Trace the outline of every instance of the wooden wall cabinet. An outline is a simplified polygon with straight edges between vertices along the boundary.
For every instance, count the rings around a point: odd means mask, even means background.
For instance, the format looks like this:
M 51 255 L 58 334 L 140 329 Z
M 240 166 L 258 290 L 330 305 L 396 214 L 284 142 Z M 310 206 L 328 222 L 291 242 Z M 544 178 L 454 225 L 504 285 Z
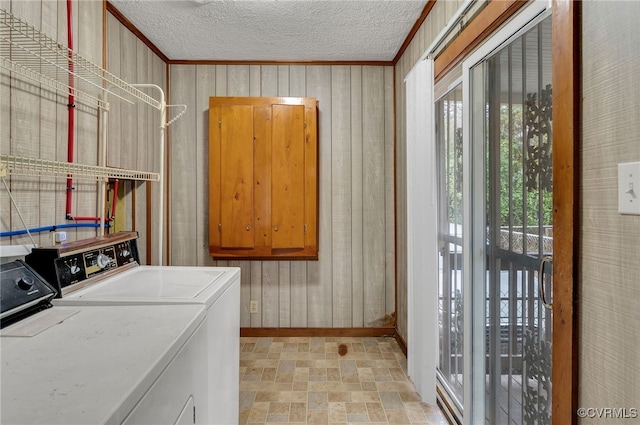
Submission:
M 215 259 L 298 259 L 302 260 L 317 259 L 318 247 L 318 186 L 317 101 L 313 98 L 271 97 L 210 97 L 209 108 L 209 253 Z

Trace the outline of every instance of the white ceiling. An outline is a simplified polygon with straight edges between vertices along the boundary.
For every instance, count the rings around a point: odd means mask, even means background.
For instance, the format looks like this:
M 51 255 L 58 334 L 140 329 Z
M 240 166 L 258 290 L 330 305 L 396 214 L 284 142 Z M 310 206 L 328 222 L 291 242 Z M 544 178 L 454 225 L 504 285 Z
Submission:
M 302 61 L 389 61 L 393 59 L 424 8 L 428 0 L 109 0 L 113 5 L 171 60 Z

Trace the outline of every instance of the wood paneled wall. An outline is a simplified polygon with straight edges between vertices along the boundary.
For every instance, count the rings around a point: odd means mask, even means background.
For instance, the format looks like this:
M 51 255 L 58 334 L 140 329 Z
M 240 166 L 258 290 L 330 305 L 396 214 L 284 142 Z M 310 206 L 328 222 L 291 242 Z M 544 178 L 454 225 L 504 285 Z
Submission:
M 407 324 L 407 307 L 408 303 L 407 294 L 407 233 L 406 210 L 407 200 L 406 189 L 407 185 L 406 176 L 406 95 L 404 79 L 425 51 L 463 2 L 459 0 L 438 0 L 418 31 L 410 44 L 395 66 L 396 108 L 396 139 L 397 161 L 396 173 L 397 185 L 397 260 L 398 304 L 397 327 L 398 334 L 407 342 L 408 331 Z M 435 222 L 436 217 L 426 217 L 423 219 Z M 424 282 L 428 284 L 437 285 L 437 282 Z
M 5 70 L 0 70 L 0 148 L 2 153 L 30 157 L 63 161 L 67 160 L 68 117 L 66 96 L 62 96 L 18 76 L 12 75 Z M 66 179 L 12 176 L 6 179 L 28 227 L 41 227 L 66 223 Z M 62 44 L 67 46 L 66 2 L 0 0 L 0 6 L 34 26 Z M 75 50 L 86 58 L 98 64 L 102 63 L 102 24 L 103 10 L 101 2 L 73 1 L 73 26 Z M 76 128 L 75 161 L 96 166 L 98 157 L 98 110 L 86 107 L 78 103 L 76 110 Z M 97 212 L 97 188 L 94 182 L 75 180 L 72 214 L 82 216 L 95 216 Z M 24 227 L 11 203 L 4 187 L 0 186 L 0 231 L 20 230 Z M 93 229 L 67 229 L 68 239 L 73 240 L 94 236 L 97 232 Z M 30 244 L 30 240 L 25 236 L 4 238 L 0 241 L 1 245 Z M 51 235 L 47 232 L 34 235 L 35 242 L 42 246 L 51 245 Z
M 68 117 L 66 96 L 53 93 L 30 82 L 0 70 L 0 140 L 2 153 L 62 161 L 67 161 Z M 159 113 L 147 105 L 131 105 L 115 97 L 107 98 L 111 107 L 108 116 L 108 166 L 149 171 L 159 171 L 158 151 Z M 129 83 L 154 83 L 166 89 L 166 64 L 108 13 L 107 32 L 107 69 Z M 66 179 L 13 176 L 6 179 L 25 219 L 27 226 L 36 227 L 67 223 L 65 215 L 66 193 Z M 73 1 L 74 50 L 95 64 L 103 65 L 103 2 L 85 1 Z M 0 6 L 56 39 L 62 44 L 67 45 L 66 1 L 16 1 L 0 0 Z M 99 125 L 98 110 L 77 103 L 76 114 L 75 162 L 96 166 L 99 162 Z M 141 231 L 139 245 L 143 262 L 146 258 L 146 220 L 147 200 L 145 183 L 137 183 L 134 209 L 132 182 L 122 182 L 125 186 L 126 215 L 120 218 L 125 228 Z M 95 217 L 98 213 L 98 189 L 97 184 L 86 180 L 74 180 L 72 215 Z M 23 226 L 10 202 L 4 187 L 0 187 L 0 231 L 21 230 Z M 67 230 L 68 241 L 96 236 L 94 229 Z M 3 238 L 2 245 L 30 243 L 26 236 Z M 51 238 L 48 232 L 35 235 L 37 244 L 44 246 L 51 245 Z M 153 187 L 152 199 L 157 203 L 159 186 L 156 182 Z M 157 229 L 157 216 L 152 227 Z M 154 252 L 154 263 L 158 255 Z M 157 211 L 155 203 L 152 210 Z
M 619 407 L 638 408 L 640 397 L 640 286 L 640 216 L 620 215 L 617 211 L 617 163 L 640 161 L 640 77 L 639 32 L 637 28 L 637 18 L 640 14 L 640 2 L 583 2 L 582 7 L 582 36 L 583 97 L 580 196 L 580 230 L 578 311 L 579 317 L 579 406 L 592 407 Z M 608 424 L 612 420 L 602 417 L 581 421 L 590 424 Z M 640 424 L 640 419 L 636 418 L 622 422 Z
M 242 270 L 241 295 L 241 327 L 360 327 L 381 326 L 384 315 L 395 311 L 394 206 L 394 149 L 393 68 L 380 66 L 228 65 L 170 65 L 170 103 L 188 105 L 188 114 L 170 128 L 171 177 L 170 254 L 172 265 L 219 265 L 239 266 Z M 288 96 L 315 97 L 319 102 L 319 165 L 320 169 L 319 222 L 319 261 L 213 261 L 208 254 L 208 204 L 207 193 L 208 100 L 210 96 Z M 249 300 L 259 301 L 259 314 L 249 314 Z
M 160 172 L 160 112 L 145 104 L 133 105 L 113 98 L 108 119 L 108 150 L 107 165 L 112 166 L 145 171 Z M 128 29 L 109 13 L 107 13 L 107 70 L 129 83 L 155 84 L 161 87 L 167 95 L 166 79 L 167 65 Z M 151 264 L 158 264 L 157 242 L 159 210 L 158 202 L 160 187 L 165 183 L 151 182 L 122 182 L 125 186 L 125 215 L 116 219 L 126 230 L 138 230 L 139 236 L 138 245 L 141 262 L 147 264 L 147 241 L 151 241 Z M 149 203 L 151 213 L 151 234 L 147 234 L 147 207 Z M 160 94 L 153 89 L 140 89 L 158 100 Z M 151 186 L 151 198 L 147 197 L 147 184 Z

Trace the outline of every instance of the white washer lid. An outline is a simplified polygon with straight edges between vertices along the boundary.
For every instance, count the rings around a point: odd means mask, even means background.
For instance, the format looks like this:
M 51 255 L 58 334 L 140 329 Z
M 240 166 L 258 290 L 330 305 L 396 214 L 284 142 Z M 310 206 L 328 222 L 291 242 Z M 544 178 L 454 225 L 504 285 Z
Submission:
M 88 424 L 121 423 L 205 319 L 204 305 L 180 305 L 53 307 L 61 311 L 80 312 L 33 337 L 0 337 L 2 365 L 0 371 L 1 397 L 0 424 Z
M 187 301 L 196 300 L 198 296 L 223 275 L 225 271 L 202 267 L 163 267 L 141 266 L 123 273 L 115 275 L 101 282 L 71 293 L 64 297 L 68 299 L 129 299 L 179 299 Z

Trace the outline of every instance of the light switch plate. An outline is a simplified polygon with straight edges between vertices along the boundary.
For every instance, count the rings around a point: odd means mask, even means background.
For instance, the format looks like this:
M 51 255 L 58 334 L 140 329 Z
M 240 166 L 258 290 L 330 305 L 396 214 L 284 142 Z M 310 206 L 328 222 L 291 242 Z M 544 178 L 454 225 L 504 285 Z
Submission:
M 640 162 L 632 162 L 630 163 L 622 163 L 618 164 L 618 212 L 622 214 L 640 215 Z

